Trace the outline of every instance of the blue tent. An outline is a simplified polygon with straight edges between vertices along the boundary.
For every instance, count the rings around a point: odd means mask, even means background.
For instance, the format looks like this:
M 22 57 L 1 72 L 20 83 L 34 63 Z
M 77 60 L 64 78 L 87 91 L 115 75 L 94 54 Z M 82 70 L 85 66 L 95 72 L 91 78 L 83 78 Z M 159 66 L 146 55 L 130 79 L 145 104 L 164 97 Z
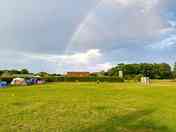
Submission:
M 0 88 L 4 88 L 8 86 L 6 85 L 8 85 L 6 81 L 0 81 Z

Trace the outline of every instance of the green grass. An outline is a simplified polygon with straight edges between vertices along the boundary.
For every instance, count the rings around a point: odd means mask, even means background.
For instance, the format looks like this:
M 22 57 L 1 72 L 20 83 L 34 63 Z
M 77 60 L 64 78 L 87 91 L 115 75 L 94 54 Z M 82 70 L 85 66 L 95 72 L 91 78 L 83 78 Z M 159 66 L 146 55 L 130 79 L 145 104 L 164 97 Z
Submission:
M 95 83 L 57 83 L 33 86 L 15 87 L 4 89 L 0 89 L 0 131 L 5 132 L 175 132 L 176 130 L 175 124 L 176 118 L 176 82 L 159 82 L 157 81 L 152 84 L 151 89 L 150 87 L 135 83 L 103 83 L 99 85 Z

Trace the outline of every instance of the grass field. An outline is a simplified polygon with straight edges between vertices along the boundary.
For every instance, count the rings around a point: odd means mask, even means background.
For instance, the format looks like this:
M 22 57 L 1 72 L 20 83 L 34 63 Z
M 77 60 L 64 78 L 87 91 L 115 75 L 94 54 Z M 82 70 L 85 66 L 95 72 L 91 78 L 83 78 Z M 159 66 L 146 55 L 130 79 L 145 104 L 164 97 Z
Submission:
M 104 83 L 100 84 L 92 83 L 57 83 L 33 86 L 15 87 L 4 89 L 0 89 L 0 131 L 3 132 L 75 132 L 176 132 L 176 83 L 172 82 L 156 82 L 150 87 L 135 83 Z

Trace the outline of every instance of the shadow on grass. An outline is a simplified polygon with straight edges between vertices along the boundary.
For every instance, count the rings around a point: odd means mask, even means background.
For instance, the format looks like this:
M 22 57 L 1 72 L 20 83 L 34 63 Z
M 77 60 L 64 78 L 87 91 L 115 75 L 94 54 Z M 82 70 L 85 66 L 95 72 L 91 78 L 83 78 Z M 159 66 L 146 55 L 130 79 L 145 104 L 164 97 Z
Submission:
M 149 120 L 148 120 L 145 118 L 154 112 L 154 110 L 141 110 L 143 111 L 138 111 L 130 113 L 126 115 L 120 116 L 116 116 L 112 117 L 109 119 L 105 121 L 100 124 L 95 125 L 85 129 L 80 130 L 80 132 L 170 132 L 167 126 L 164 126 L 156 123 L 156 122 Z

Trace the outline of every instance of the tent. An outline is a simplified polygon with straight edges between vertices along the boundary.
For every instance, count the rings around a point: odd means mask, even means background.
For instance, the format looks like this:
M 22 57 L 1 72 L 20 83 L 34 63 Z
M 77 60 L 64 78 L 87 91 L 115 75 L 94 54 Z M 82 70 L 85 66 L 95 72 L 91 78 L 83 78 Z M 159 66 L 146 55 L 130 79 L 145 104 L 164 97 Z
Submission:
M 38 79 L 37 78 L 34 78 L 26 80 L 27 85 L 31 85 L 36 84 L 38 83 Z
M 4 88 L 7 87 L 7 82 L 5 81 L 0 81 L 0 88 Z
M 26 82 L 24 78 L 14 78 L 11 83 L 11 85 L 26 85 Z
M 46 82 L 43 80 L 39 80 L 38 79 L 37 84 L 44 84 Z

